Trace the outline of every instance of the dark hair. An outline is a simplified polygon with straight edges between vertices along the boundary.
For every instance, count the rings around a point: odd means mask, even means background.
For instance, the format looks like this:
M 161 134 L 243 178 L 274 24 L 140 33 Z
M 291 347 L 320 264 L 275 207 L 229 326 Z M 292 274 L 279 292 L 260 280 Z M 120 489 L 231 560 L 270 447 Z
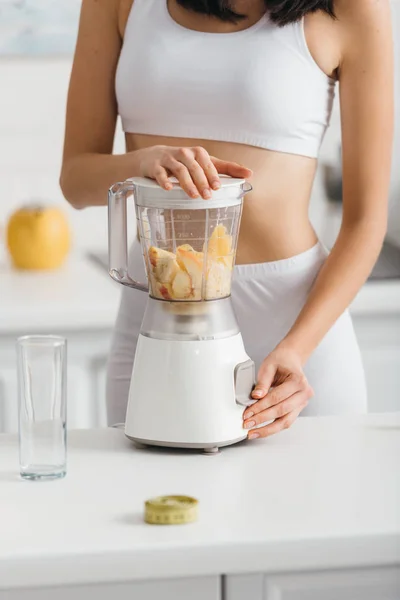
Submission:
M 335 16 L 334 11 L 334 0 L 264 0 L 268 12 L 271 20 L 278 25 L 282 26 L 297 21 L 308 13 L 321 10 L 333 17 Z M 178 4 L 187 9 L 192 11 L 217 17 L 225 21 L 236 22 L 246 17 L 246 15 L 235 12 L 233 8 L 234 0 L 177 0 Z

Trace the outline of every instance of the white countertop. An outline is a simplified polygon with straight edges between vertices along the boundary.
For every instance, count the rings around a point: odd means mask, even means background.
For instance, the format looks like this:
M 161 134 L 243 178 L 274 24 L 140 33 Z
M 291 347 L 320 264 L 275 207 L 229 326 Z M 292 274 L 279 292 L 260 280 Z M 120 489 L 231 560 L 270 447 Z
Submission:
M 118 309 L 121 286 L 113 282 L 108 275 L 82 255 L 72 254 L 64 266 L 58 270 L 46 272 L 30 272 L 18 271 L 5 263 L 0 264 L 0 334 L 24 334 L 34 332 L 49 332 L 96 329 L 111 329 L 114 325 Z
M 84 255 L 75 254 L 70 257 L 64 267 L 57 271 L 32 273 L 16 271 L 8 265 L 0 263 L 0 335 L 54 332 L 63 331 L 97 329 L 112 329 L 116 318 L 121 290 L 121 286 L 113 282 L 107 274 L 106 269 L 92 262 Z M 360 291 L 351 308 L 353 315 L 388 314 L 400 314 L 400 279 L 392 281 L 378 281 L 368 282 Z
M 68 476 L 63 480 L 46 482 L 24 482 L 17 475 L 17 442 L 14 436 L 0 435 L 0 589 L 99 582 L 112 582 L 201 575 L 374 566 L 400 564 L 400 478 L 398 464 L 400 453 L 400 413 L 354 418 L 300 418 L 290 430 L 269 439 L 226 448 L 217 456 L 207 456 L 186 451 L 137 450 L 125 439 L 122 431 L 113 429 L 70 432 Z M 189 494 L 200 500 L 200 519 L 195 525 L 151 527 L 143 523 L 144 500 L 163 494 Z

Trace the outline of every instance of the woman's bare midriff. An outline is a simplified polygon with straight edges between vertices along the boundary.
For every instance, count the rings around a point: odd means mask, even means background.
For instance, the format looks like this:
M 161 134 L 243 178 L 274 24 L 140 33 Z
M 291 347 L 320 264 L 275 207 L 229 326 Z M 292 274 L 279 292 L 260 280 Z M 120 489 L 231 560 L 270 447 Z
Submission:
M 260 263 L 284 259 L 297 255 L 311 248 L 317 241 L 317 237 L 308 217 L 310 196 L 316 168 L 316 159 L 278 152 L 232 143 L 141 135 L 128 133 L 126 137 L 127 152 L 159 144 L 171 146 L 203 146 L 210 155 L 226 160 L 237 162 L 253 170 L 251 182 L 253 189 L 245 198 L 236 262 L 238 264 Z

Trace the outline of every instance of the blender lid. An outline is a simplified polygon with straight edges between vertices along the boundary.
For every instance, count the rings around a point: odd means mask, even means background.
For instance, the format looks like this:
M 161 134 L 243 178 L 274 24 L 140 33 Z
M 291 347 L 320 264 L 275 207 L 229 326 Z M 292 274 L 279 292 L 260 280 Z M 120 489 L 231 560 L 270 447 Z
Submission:
M 140 194 L 135 193 L 135 202 L 137 206 L 152 208 L 181 209 L 194 210 L 212 208 L 221 208 L 240 205 L 246 192 L 252 190 L 251 185 L 247 183 L 245 179 L 239 179 L 226 176 L 220 175 L 221 187 L 218 191 L 211 190 L 212 198 L 207 201 L 201 197 L 194 199 L 187 195 L 186 193 L 180 186 L 175 178 L 170 178 L 173 188 L 168 191 L 159 186 L 157 182 L 149 178 L 136 177 L 129 179 L 135 186 L 142 189 Z M 244 188 L 247 184 L 248 189 Z

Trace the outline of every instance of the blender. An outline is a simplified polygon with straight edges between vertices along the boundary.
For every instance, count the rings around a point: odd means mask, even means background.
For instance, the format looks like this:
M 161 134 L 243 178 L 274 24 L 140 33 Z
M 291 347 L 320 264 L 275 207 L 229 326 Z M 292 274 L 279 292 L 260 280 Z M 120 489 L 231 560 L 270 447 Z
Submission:
M 255 365 L 246 353 L 231 300 L 231 284 L 244 194 L 252 189 L 245 180 L 221 177 L 221 188 L 208 200 L 190 198 L 177 183 L 167 192 L 154 181 L 146 178 L 134 178 L 113 185 L 109 192 L 109 274 L 116 282 L 149 294 L 135 355 L 125 423 L 125 435 L 137 444 L 202 449 L 209 453 L 217 452 L 218 448 L 239 442 L 248 436 L 243 427 L 243 409 L 252 403 L 251 395 L 255 382 Z M 128 270 L 127 215 L 128 201 L 133 195 L 138 229 L 147 276 L 147 283 L 138 282 Z

